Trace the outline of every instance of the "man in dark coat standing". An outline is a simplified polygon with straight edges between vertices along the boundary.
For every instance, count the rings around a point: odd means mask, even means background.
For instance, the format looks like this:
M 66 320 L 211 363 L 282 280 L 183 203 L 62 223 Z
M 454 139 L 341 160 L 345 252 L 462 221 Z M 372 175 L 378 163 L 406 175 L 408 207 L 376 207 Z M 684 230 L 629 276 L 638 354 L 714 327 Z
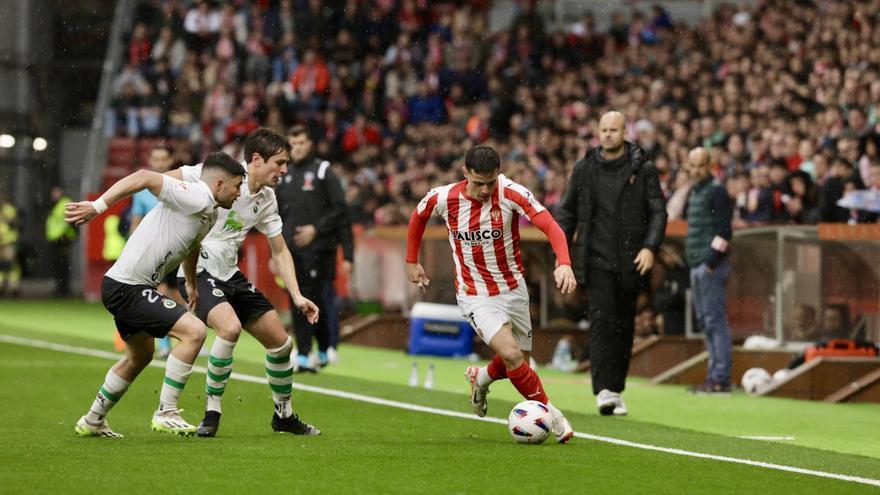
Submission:
M 612 111 L 603 115 L 599 123 L 600 146 L 589 151 L 583 159 L 576 163 L 557 218 L 572 247 L 571 257 L 579 284 L 586 287 L 589 295 L 590 357 L 593 392 L 597 397 L 597 407 L 602 415 L 626 415 L 627 408 L 620 394 L 624 390 L 633 342 L 637 295 L 647 281 L 646 275 L 651 269 L 664 236 L 667 216 L 657 171 L 637 145 L 624 141 L 625 119 L 621 113 Z
M 321 315 L 317 323 L 313 324 L 300 311 L 291 310 L 297 347 L 296 368 L 298 372 L 312 372 L 316 371 L 309 359 L 313 336 L 318 344 L 318 367 L 329 365 L 329 349 L 332 343 L 328 315 L 333 311 L 325 298 L 336 276 L 336 256 L 339 230 L 348 226 L 347 204 L 338 177 L 334 174 L 329 161 L 316 157 L 312 150 L 313 144 L 309 131 L 305 126 L 297 125 L 290 129 L 286 135 L 291 146 L 291 160 L 288 173 L 276 187 L 279 214 L 283 221 L 282 233 L 288 243 L 295 265 L 298 284 L 303 295 L 318 306 Z

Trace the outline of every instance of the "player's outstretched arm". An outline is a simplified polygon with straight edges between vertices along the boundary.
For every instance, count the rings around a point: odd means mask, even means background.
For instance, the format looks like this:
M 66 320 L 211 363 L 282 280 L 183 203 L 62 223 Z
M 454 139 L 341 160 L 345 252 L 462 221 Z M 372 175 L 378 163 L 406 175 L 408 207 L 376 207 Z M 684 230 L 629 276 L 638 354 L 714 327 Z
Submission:
M 108 189 L 101 197 L 94 201 L 85 201 L 68 204 L 65 209 L 65 220 L 78 226 L 89 221 L 102 213 L 114 203 L 143 189 L 149 189 L 151 193 L 158 197 L 161 191 L 163 183 L 163 176 L 155 172 L 144 170 L 140 170 L 120 180 Z
M 292 257 L 284 241 L 283 235 L 278 235 L 268 238 L 274 263 L 291 296 L 294 306 L 306 316 L 309 322 L 313 324 L 317 322 L 319 317 L 319 308 L 310 300 L 304 297 L 301 293 L 297 283 L 295 267 Z
M 547 210 L 543 210 L 531 219 L 532 224 L 544 232 L 550 242 L 557 259 L 557 267 L 554 271 L 554 277 L 557 287 L 565 294 L 573 292 L 576 287 L 576 280 L 573 272 L 571 268 L 568 246 L 565 234 Z
M 425 290 L 430 282 L 423 268 L 418 262 L 418 257 L 420 248 L 420 244 L 427 224 L 427 216 L 423 217 L 417 211 L 413 211 L 408 228 L 407 241 L 406 268 L 407 276 L 410 282 L 417 285 L 421 290 Z

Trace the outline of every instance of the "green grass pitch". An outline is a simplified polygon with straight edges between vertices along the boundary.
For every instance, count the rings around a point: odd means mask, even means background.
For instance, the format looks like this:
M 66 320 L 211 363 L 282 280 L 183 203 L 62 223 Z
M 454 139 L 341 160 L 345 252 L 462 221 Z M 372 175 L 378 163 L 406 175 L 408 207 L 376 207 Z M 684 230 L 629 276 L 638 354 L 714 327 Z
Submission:
M 267 385 L 232 379 L 227 389 L 220 435 L 214 439 L 180 438 L 149 431 L 149 420 L 158 400 L 162 369 L 149 367 L 108 417 L 112 427 L 127 437 L 121 440 L 77 438 L 72 425 L 85 412 L 112 360 L 0 342 L 0 493 L 229 493 L 280 490 L 286 493 L 514 493 L 529 490 L 539 493 L 590 493 L 598 490 L 625 493 L 880 493 L 880 487 L 711 459 L 702 459 L 578 438 L 566 446 L 549 442 L 539 446 L 515 445 L 502 425 L 408 410 L 300 390 L 294 391 L 294 407 L 303 419 L 320 427 L 324 435 L 308 438 L 272 433 L 269 423 L 273 408 Z M 577 431 L 631 442 L 877 480 L 880 476 L 880 443 L 874 438 L 880 406 L 860 404 L 835 405 L 776 399 L 759 399 L 740 394 L 727 398 L 689 396 L 681 386 L 652 386 L 634 378 L 625 395 L 631 412 L 628 418 L 606 418 L 597 416 L 587 377 L 540 369 L 548 394 L 566 413 Z M 348 346 L 341 349 L 342 362 L 320 374 L 293 377 L 300 384 L 468 414 L 463 360 L 408 356 L 398 352 Z M 106 351 L 112 349 L 112 318 L 98 305 L 76 302 L 0 301 L 0 334 Z M 234 372 L 262 377 L 262 351 L 252 337 L 244 336 L 236 351 Z M 186 418 L 197 423 L 203 410 L 204 374 L 194 373 L 180 401 Z M 488 415 L 504 418 L 519 396 L 505 382 L 493 385 Z M 433 391 L 405 386 L 414 360 L 423 374 L 428 364 L 435 364 L 437 385 Z M 773 442 L 738 439 L 739 435 L 792 436 L 794 440 Z

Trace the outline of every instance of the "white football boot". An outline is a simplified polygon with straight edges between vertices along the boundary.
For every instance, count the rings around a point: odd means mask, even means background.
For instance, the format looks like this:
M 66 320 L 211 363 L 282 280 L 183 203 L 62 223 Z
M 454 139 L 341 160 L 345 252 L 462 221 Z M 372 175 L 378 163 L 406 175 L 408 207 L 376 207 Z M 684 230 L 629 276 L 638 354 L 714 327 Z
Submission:
M 556 437 L 556 441 L 561 444 L 567 443 L 574 435 L 574 431 L 569 421 L 560 413 L 557 417 L 554 418 L 554 423 L 553 430 Z
M 77 436 L 86 437 L 93 436 L 109 438 L 124 438 L 122 434 L 117 433 L 112 430 L 106 420 L 102 420 L 100 425 L 93 425 L 86 420 L 86 416 L 82 416 L 77 423 L 74 430 Z
M 470 385 L 470 389 L 471 393 L 470 398 L 471 405 L 475 414 L 479 417 L 485 417 L 487 412 L 487 403 L 486 396 L 489 391 L 488 387 L 479 387 L 476 382 L 480 367 L 476 366 L 469 366 L 466 370 L 465 375 Z
M 180 436 L 191 436 L 195 435 L 197 431 L 197 427 L 184 420 L 180 415 L 183 409 L 169 409 L 167 410 L 157 410 L 154 415 L 151 421 L 151 427 L 152 431 L 176 434 Z

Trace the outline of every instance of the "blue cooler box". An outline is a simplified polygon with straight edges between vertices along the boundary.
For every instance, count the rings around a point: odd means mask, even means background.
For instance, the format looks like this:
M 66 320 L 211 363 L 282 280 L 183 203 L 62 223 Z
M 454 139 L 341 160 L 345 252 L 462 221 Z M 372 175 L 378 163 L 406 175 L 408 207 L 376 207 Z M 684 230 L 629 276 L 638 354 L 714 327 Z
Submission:
M 458 306 L 419 302 L 414 305 L 410 315 L 410 331 L 408 349 L 409 354 L 424 354 L 446 356 L 464 356 L 471 353 L 474 333 L 470 325 L 461 314 Z

